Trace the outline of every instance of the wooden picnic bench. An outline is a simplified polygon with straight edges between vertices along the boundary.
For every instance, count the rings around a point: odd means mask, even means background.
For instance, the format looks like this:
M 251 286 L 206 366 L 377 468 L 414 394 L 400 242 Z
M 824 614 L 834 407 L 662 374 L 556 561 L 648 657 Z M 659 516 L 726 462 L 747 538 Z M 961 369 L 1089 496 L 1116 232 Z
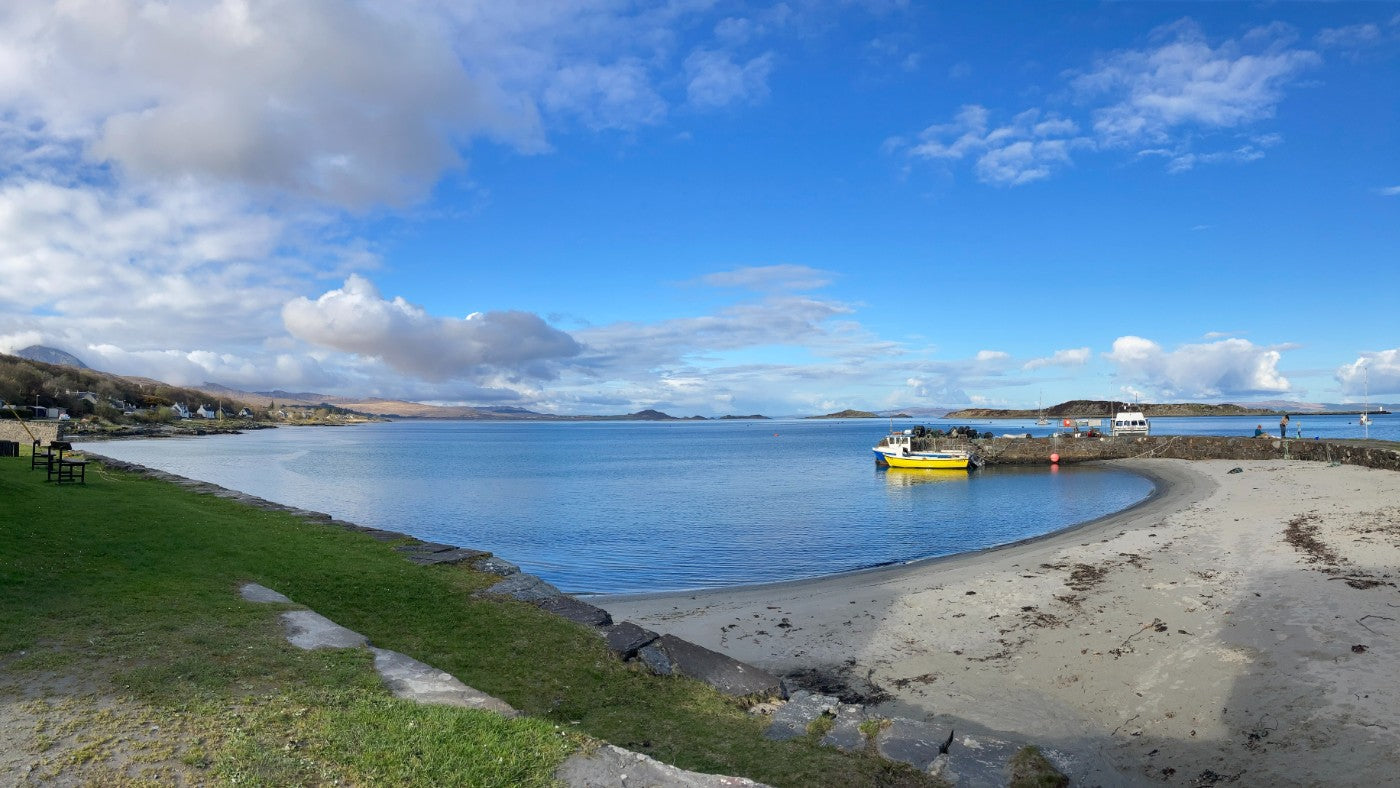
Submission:
M 41 468 L 47 470 L 53 458 L 52 446 L 48 447 L 41 447 L 41 441 L 36 439 L 32 443 L 31 466 L 31 470 Z
M 54 481 L 60 484 L 67 482 L 85 483 L 85 471 L 88 461 L 69 459 L 64 457 L 65 452 L 72 451 L 71 443 L 63 441 L 52 441 L 49 446 L 50 459 L 48 465 L 46 481 Z

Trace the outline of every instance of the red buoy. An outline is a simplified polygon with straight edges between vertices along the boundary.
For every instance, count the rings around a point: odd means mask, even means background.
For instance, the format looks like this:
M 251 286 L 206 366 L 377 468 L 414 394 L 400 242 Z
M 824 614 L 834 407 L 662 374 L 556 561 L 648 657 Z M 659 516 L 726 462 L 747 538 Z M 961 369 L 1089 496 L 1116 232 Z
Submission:
M 1056 453 L 1052 453 L 1050 456 L 1050 460 L 1052 464 L 1057 464 L 1059 461 L 1059 455 Z

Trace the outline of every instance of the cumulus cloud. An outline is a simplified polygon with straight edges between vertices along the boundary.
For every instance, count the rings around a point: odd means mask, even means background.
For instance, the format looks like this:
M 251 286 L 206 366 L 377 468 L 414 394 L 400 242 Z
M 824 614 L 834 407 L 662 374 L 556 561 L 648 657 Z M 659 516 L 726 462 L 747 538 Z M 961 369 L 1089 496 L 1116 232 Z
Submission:
M 1276 370 L 1282 354 L 1275 348 L 1260 347 L 1241 339 L 1225 339 L 1210 343 L 1184 345 L 1168 352 L 1155 342 L 1138 336 L 1123 336 L 1115 340 L 1111 351 L 1103 357 L 1116 366 L 1119 376 L 1128 380 L 1130 385 L 1140 385 L 1164 397 L 1208 398 L 1227 396 L 1274 394 L 1290 391 L 1290 382 Z
M 1062 367 L 1083 366 L 1089 361 L 1091 354 L 1090 348 L 1086 347 L 1058 350 L 1050 356 L 1030 360 L 1023 365 L 1023 369 L 1029 371 L 1049 367 Z
M 1367 395 L 1390 396 L 1400 395 L 1400 349 L 1387 350 L 1363 354 L 1350 364 L 1344 365 L 1336 370 L 1334 377 L 1341 385 L 1343 393 L 1353 399 Z
M 475 378 L 501 372 L 524 378 L 550 378 L 556 374 L 550 363 L 576 357 L 582 348 L 569 334 L 553 328 L 535 314 L 516 311 L 475 313 L 461 319 L 436 317 L 399 297 L 385 301 L 370 281 L 354 274 L 340 288 L 326 292 L 314 301 L 306 298 L 291 299 L 283 308 L 283 321 L 291 335 L 315 345 L 379 359 L 395 369 L 432 380 Z
M 166 181 L 186 177 L 298 194 L 353 208 L 378 203 L 400 204 L 420 197 L 445 169 L 460 162 L 454 142 L 480 134 L 530 149 L 539 147 L 543 136 L 533 102 L 505 95 L 489 75 L 468 75 L 438 13 L 381 10 L 369 3 L 311 0 L 293 3 L 206 1 L 159 6 L 138 0 L 76 0 L 70 3 L 26 5 L 8 15 L 0 43 L 9 78 L 0 83 L 0 99 L 60 137 L 81 140 L 89 157 L 116 165 L 129 175 Z

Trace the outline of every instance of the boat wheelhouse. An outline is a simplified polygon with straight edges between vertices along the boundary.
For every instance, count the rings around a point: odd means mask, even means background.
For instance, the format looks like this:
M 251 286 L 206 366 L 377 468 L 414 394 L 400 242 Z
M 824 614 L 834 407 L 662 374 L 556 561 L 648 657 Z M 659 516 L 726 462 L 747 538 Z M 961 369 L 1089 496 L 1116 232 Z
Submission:
M 1114 416 L 1112 434 L 1116 436 L 1122 435 L 1133 436 L 1147 436 L 1150 432 L 1150 422 L 1141 411 L 1126 411 L 1118 413 Z

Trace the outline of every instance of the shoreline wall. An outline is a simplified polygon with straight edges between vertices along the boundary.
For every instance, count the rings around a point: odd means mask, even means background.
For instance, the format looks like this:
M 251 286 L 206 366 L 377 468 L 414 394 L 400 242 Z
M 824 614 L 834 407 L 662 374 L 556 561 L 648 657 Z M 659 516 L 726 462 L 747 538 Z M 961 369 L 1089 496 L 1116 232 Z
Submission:
M 59 422 L 34 422 L 26 421 L 22 424 L 11 419 L 0 420 L 0 441 L 16 441 L 26 448 L 33 443 L 29 433 L 33 434 L 34 439 L 39 439 L 45 444 L 60 439 L 61 430 Z M 25 431 L 26 426 L 30 432 Z
M 1400 471 L 1400 443 L 1378 442 L 1363 445 L 1358 442 L 1318 440 L 1211 436 L 1163 436 L 1129 437 L 1110 437 L 996 438 L 989 440 L 929 440 L 928 447 L 967 449 L 978 454 L 990 465 L 1049 464 L 1050 454 L 1058 454 L 1060 464 L 1100 460 L 1151 457 L 1193 460 L 1214 459 L 1258 460 L 1287 459 L 1356 465 L 1380 469 Z

